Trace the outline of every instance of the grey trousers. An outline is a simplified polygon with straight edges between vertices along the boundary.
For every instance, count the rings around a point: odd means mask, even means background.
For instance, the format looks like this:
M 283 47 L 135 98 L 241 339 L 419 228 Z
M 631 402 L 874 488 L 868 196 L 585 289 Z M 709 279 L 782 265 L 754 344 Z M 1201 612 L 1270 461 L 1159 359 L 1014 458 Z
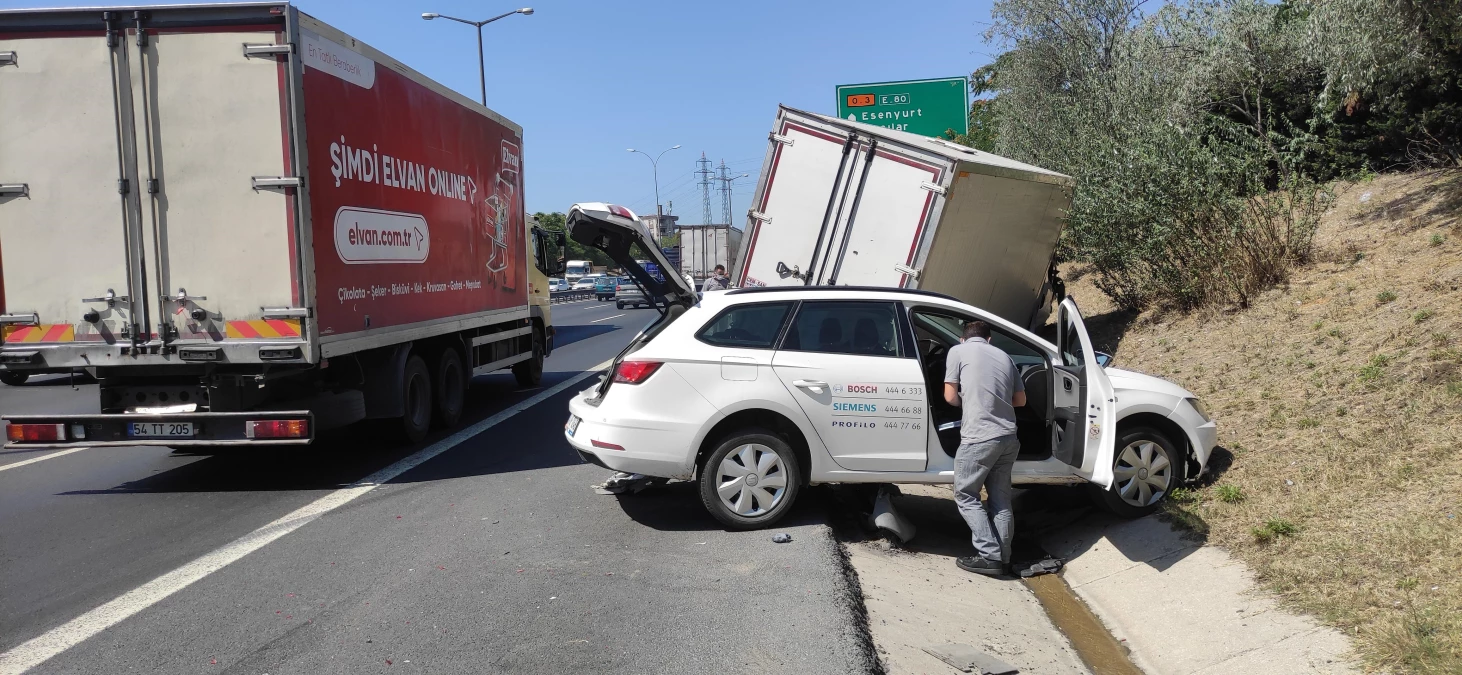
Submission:
M 972 531 L 972 543 L 978 555 L 987 560 L 1009 564 L 1014 526 L 1012 503 L 1012 468 L 1019 452 L 1019 442 L 1014 434 L 986 441 L 960 444 L 955 457 L 955 497 L 960 513 Z M 989 508 L 980 502 L 980 492 L 982 485 L 989 493 Z

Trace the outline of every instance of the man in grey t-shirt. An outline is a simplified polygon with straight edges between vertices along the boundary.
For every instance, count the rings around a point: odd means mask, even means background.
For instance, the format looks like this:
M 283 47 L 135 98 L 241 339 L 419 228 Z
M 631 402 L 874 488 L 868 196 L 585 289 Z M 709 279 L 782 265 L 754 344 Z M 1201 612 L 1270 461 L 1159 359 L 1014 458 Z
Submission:
M 703 285 L 702 292 L 725 290 L 729 289 L 729 277 L 726 276 L 726 268 L 722 265 L 716 265 L 714 269 L 714 274 L 706 279 Z
M 976 556 L 957 558 L 957 566 L 968 571 L 993 576 L 1004 574 L 1010 559 L 1013 525 L 1011 474 L 1019 449 L 1016 433 L 1015 407 L 1025 406 L 1026 397 L 1020 372 L 1007 354 L 991 344 L 989 324 L 975 319 L 964 326 L 962 343 L 951 348 L 947 353 L 944 398 L 949 404 L 961 407 L 961 443 L 955 457 L 955 498 L 961 514 L 971 529 Z M 982 485 L 989 493 L 989 513 L 979 499 Z

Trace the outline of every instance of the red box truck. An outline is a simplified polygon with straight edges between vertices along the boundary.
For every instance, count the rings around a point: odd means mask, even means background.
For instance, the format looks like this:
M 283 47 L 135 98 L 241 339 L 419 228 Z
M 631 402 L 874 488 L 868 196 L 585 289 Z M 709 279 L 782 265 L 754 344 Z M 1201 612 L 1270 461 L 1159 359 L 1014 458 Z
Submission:
M 101 414 L 9 416 L 6 441 L 15 446 L 267 444 L 308 444 L 317 431 L 367 418 L 398 418 L 405 437 L 419 440 L 432 423 L 455 424 L 471 374 L 509 368 L 525 383 L 536 382 L 552 343 L 547 281 L 562 265 L 549 251 L 563 235 L 532 228 L 524 214 L 522 127 L 284 2 L 223 5 L 0 11 L 0 375 L 12 385 L 35 373 L 87 370 L 99 380 Z

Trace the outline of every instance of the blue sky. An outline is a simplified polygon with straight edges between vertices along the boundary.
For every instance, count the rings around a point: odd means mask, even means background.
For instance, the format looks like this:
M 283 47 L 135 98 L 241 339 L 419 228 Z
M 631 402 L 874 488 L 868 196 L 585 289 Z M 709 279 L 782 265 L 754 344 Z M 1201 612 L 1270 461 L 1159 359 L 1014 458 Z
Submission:
M 564 211 L 577 200 L 623 203 L 641 214 L 655 212 L 650 162 L 625 148 L 657 152 L 680 143 L 660 161 L 661 201 L 672 202 L 681 223 L 700 223 L 703 206 L 693 172 L 702 151 L 718 165 L 723 158 L 735 173 L 752 174 L 734 184 L 733 223 L 742 226 L 778 103 L 822 113 L 836 113 L 834 87 L 838 84 L 965 75 L 992 59 L 994 50 L 981 39 L 989 18 L 989 0 L 864 1 L 733 0 L 718 2 L 683 0 L 510 0 L 395 0 L 297 0 L 298 7 L 473 98 L 478 96 L 476 41 L 473 27 L 443 20 L 421 21 L 423 11 L 481 20 L 525 5 L 536 9 L 532 16 L 514 15 L 484 27 L 488 106 L 525 127 L 525 192 L 529 211 Z M 68 4 L 127 4 L 91 1 L 0 0 L 2 8 Z M 720 194 L 712 192 L 712 211 L 720 221 Z

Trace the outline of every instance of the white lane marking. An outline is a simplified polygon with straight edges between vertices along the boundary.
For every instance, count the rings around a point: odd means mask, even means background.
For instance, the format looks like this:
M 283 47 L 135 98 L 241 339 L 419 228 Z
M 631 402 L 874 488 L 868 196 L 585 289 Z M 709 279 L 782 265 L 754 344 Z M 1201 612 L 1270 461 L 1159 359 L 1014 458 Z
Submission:
M 590 321 L 590 323 L 595 323 L 604 321 L 624 316 L 627 314 L 619 314 Z
M 609 367 L 612 361 L 606 361 L 557 385 L 412 454 L 344 488 L 339 489 L 266 525 L 77 617 L 0 655 L 0 675 L 19 675 L 158 602 L 331 511 L 352 501 L 394 478 Z
M 70 454 L 84 450 L 91 449 L 90 447 L 79 447 L 64 450 L 33 458 L 0 466 L 0 471 L 18 468 L 28 465 L 54 458 Z

